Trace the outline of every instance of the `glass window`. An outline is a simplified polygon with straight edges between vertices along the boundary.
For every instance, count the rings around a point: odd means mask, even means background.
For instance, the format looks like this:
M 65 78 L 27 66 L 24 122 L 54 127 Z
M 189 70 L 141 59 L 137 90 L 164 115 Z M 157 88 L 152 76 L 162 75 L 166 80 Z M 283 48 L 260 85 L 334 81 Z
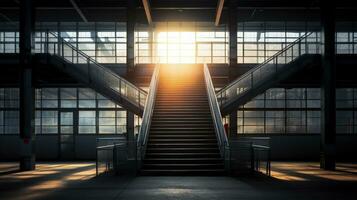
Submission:
M 99 134 L 115 134 L 116 132 L 115 127 L 115 111 L 99 111 Z
M 285 116 L 283 111 L 266 111 L 266 133 L 284 133 L 285 131 Z
M 44 134 L 57 134 L 58 132 L 58 112 L 56 111 L 41 111 L 41 133 Z
M 319 111 L 307 111 L 307 133 L 320 133 L 321 124 L 320 126 L 321 118 L 321 112 Z
M 96 112 L 94 111 L 79 111 L 78 129 L 78 133 L 81 134 L 95 134 L 96 132 Z
M 61 88 L 60 92 L 61 98 L 61 107 L 64 108 L 76 108 L 77 106 L 77 88 Z
M 92 90 L 88 88 L 79 88 L 78 90 L 79 108 L 95 108 L 96 106 L 96 93 Z
M 287 121 L 286 132 L 289 133 L 306 133 L 306 116 L 305 111 L 287 111 Z
M 244 111 L 244 133 L 264 133 L 264 111 Z
M 116 112 L 117 116 L 116 115 L 117 119 L 117 133 L 121 133 L 119 134 L 125 133 L 127 132 L 126 128 L 127 120 L 127 115 L 126 111 L 118 111 Z M 139 125 L 139 121 L 135 121 L 138 123 Z M 136 123 L 135 126 L 137 125 Z
M 42 108 L 57 108 L 58 106 L 58 88 L 44 88 L 40 91 L 42 91 Z
M 116 106 L 114 102 L 99 94 L 97 94 L 98 108 L 115 108 Z
M 0 91 L 0 108 L 19 108 L 19 89 L 17 88 L 2 88 Z
M 3 120 L 4 127 L 4 131 L 2 131 L 6 134 L 19 134 L 19 111 L 3 111 L 4 121 Z
M 338 133 L 342 133 L 349 134 L 354 132 L 353 130 L 354 126 L 353 113 L 352 109 L 351 111 L 337 111 L 336 114 L 336 132 Z

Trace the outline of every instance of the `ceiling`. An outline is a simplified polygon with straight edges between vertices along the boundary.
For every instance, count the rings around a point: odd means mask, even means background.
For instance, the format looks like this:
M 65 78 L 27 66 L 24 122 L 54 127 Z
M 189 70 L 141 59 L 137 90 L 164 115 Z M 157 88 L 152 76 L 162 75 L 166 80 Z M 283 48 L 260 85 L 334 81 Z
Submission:
M 319 4 L 319 0 L 236 0 L 238 21 L 255 20 L 280 20 L 282 16 L 286 19 L 297 20 L 303 18 L 313 19 L 318 18 L 319 14 L 318 8 Z M 218 0 L 149 0 L 154 21 L 214 21 L 217 3 Z M 80 10 L 88 21 L 126 21 L 126 15 L 127 0 L 74 0 Z M 70 0 L 33 0 L 36 8 L 36 21 L 83 21 L 83 19 L 71 3 Z M 19 4 L 20 0 L 0 0 L 0 21 L 18 21 L 19 15 Z M 355 13 L 357 9 L 350 1 L 344 0 L 339 0 L 336 6 L 342 9 L 341 16 L 346 16 L 347 19 L 354 18 L 356 18 Z M 144 10 L 143 11 L 141 0 L 132 0 L 137 2 L 137 7 L 136 12 L 138 22 L 146 22 Z M 226 0 L 222 16 L 222 24 L 227 20 L 227 8 L 230 0 Z

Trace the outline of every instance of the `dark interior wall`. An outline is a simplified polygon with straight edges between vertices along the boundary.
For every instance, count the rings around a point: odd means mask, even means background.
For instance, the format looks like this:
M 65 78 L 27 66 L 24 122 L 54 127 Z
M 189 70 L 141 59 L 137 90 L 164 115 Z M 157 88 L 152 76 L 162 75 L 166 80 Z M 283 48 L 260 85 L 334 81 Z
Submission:
M 318 160 L 319 154 L 320 135 L 316 134 L 310 135 L 303 134 L 303 135 L 296 134 L 294 135 L 268 135 L 271 137 L 272 157 L 273 160 Z M 59 158 L 59 144 L 58 135 L 36 135 L 36 156 L 38 160 L 55 160 Z M 93 135 L 75 135 L 75 152 L 74 158 L 77 160 L 95 160 L 95 154 L 96 138 L 99 136 Z M 341 161 L 346 160 L 351 160 L 355 159 L 355 152 L 357 152 L 357 135 L 337 135 L 337 153 L 338 157 Z M 14 160 L 18 159 L 18 150 L 21 140 L 17 135 L 0 135 L 0 161 Z M 246 135 L 250 137 L 252 135 Z

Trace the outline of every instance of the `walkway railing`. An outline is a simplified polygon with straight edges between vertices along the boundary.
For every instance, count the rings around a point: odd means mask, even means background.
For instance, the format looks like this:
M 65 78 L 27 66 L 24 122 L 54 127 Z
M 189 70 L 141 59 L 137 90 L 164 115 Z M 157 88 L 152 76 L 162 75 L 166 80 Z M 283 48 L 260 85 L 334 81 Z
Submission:
M 44 50 L 45 51 L 40 53 L 47 53 L 58 56 L 67 61 L 76 65 L 72 66 L 82 75 L 82 79 L 84 79 L 89 83 L 93 83 L 94 85 L 98 85 L 114 92 L 121 98 L 126 100 L 135 106 L 139 107 L 140 110 L 144 110 L 145 102 L 147 97 L 147 93 L 143 90 L 129 82 L 112 71 L 96 62 L 95 60 L 77 48 L 72 45 L 71 43 L 66 41 L 55 33 L 51 32 L 46 32 L 46 40 Z M 140 116 L 143 113 L 139 113 Z
M 261 172 L 261 170 L 265 168 L 265 172 L 269 177 L 271 174 L 271 148 L 270 146 L 262 145 L 258 145 L 252 144 L 252 154 L 253 152 L 252 162 L 254 171 Z
M 271 173 L 271 152 L 270 137 L 242 137 L 240 138 L 234 139 L 230 141 L 229 166 L 229 170 L 231 174 L 238 174 L 255 172 L 259 172 L 266 173 L 269 177 Z
M 207 64 L 204 64 L 204 75 L 206 88 L 208 96 L 209 104 L 214 126 L 218 144 L 222 158 L 226 161 L 227 157 L 228 159 L 227 153 L 229 153 L 229 145 L 228 140 L 223 124 L 222 120 L 222 116 L 220 110 L 215 92 L 211 77 Z
M 135 154 L 136 156 L 135 147 L 135 141 L 128 141 L 125 137 L 117 138 L 97 138 L 96 157 L 96 174 L 97 176 L 102 173 L 128 174 L 135 174 L 136 172 L 135 168 L 136 164 L 136 159 Z
M 114 165 L 113 161 L 114 149 L 115 145 L 117 145 L 124 144 L 126 140 L 124 137 L 112 137 L 108 138 L 97 138 L 96 141 L 96 175 L 98 175 L 101 173 L 110 172 L 114 170 Z
M 155 68 L 154 72 L 152 76 L 149 89 L 148 96 L 145 103 L 145 107 L 142 119 L 142 124 L 141 124 L 137 140 L 137 162 L 138 160 L 137 167 L 139 168 L 141 167 L 141 163 L 142 159 L 144 159 L 146 151 L 147 143 L 149 135 L 151 120 L 153 114 L 156 97 L 158 84 L 159 82 L 160 64 L 157 64 Z
M 320 37 L 318 37 L 318 33 L 314 34 L 310 32 L 301 37 L 285 48 L 278 52 L 266 61 L 250 70 L 240 77 L 217 92 L 217 96 L 221 109 L 225 105 L 233 102 L 242 95 L 261 84 L 265 81 L 275 76 L 280 72 L 286 68 L 287 64 L 293 61 L 302 55 L 307 54 L 320 54 Z

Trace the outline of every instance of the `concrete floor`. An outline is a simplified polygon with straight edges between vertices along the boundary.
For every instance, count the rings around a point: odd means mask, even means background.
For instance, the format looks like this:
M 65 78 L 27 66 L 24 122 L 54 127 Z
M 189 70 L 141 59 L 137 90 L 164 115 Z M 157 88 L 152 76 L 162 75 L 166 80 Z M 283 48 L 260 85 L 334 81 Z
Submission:
M 318 163 L 306 163 L 276 162 L 272 163 L 272 178 L 259 175 L 254 175 L 238 177 L 135 177 L 103 176 L 95 177 L 95 163 L 55 163 L 38 163 L 36 171 L 28 172 L 18 172 L 16 163 L 0 163 L 0 199 L 19 199 L 23 200 L 32 199 L 56 199 L 67 200 L 74 199 L 79 200 L 102 199 L 158 200 L 165 199 L 203 199 L 207 200 L 214 199 L 220 200 L 231 199 L 272 199 L 276 200 L 329 199 L 357 199 L 357 164 L 339 163 L 336 171 L 324 171 L 319 169 Z

